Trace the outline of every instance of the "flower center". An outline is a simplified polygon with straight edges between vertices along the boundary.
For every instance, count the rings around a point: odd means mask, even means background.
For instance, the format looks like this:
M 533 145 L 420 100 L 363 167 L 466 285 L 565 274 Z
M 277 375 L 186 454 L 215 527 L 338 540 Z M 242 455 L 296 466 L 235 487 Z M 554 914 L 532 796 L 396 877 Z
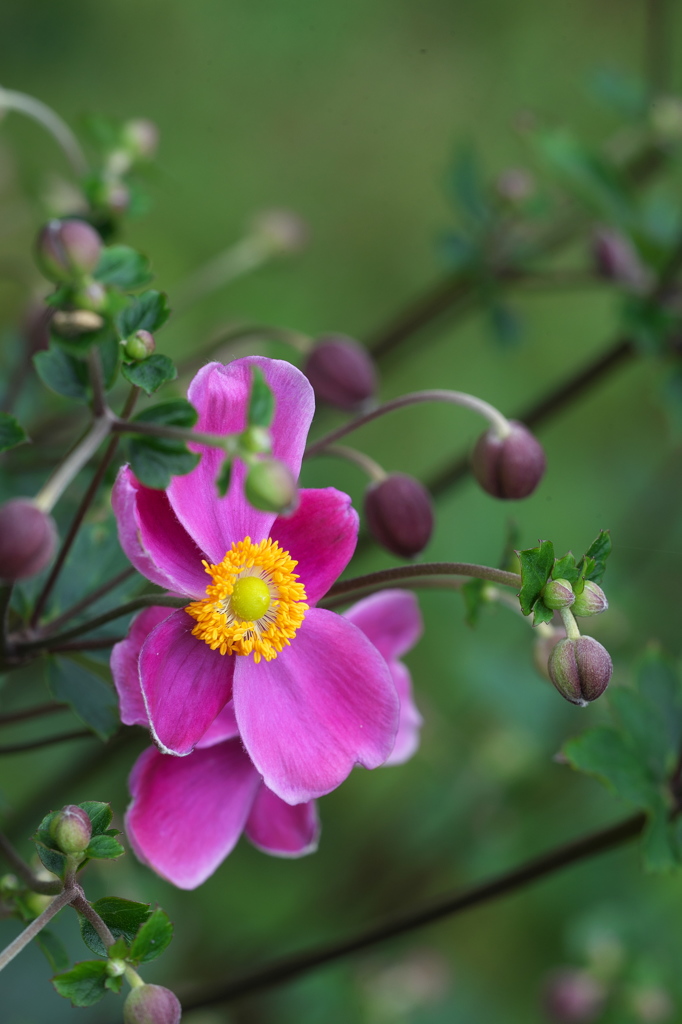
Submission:
M 271 538 L 254 545 L 248 537 L 233 545 L 219 565 L 203 563 L 213 582 L 206 587 L 206 598 L 191 603 L 185 610 L 197 621 L 192 633 L 220 653 L 247 655 L 253 652 L 255 662 L 273 659 L 291 640 L 300 626 L 307 610 L 305 589 L 293 571 L 298 563 Z

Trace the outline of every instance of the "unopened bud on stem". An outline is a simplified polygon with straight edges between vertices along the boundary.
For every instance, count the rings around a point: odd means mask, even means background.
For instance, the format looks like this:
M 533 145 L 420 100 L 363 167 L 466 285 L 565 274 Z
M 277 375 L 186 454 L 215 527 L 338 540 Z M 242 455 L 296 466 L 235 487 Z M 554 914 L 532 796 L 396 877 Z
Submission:
M 61 851 L 65 853 L 83 853 L 88 847 L 92 834 L 92 824 L 89 816 L 84 809 L 76 805 L 67 805 L 55 814 L 50 824 L 50 833 Z
M 548 669 L 551 681 L 560 694 L 571 703 L 582 706 L 598 698 L 605 690 L 611 677 L 613 668 L 611 657 L 603 646 L 596 640 L 588 636 L 580 636 L 573 639 L 569 638 L 560 641 L 553 649 L 548 662 Z
M 40 232 L 37 243 L 37 257 L 40 268 L 48 279 L 58 284 L 68 284 L 77 282 L 94 271 L 99 261 L 102 249 L 102 242 L 98 233 L 87 222 L 76 219 L 52 220 Z
M 572 611 L 575 616 L 586 617 L 598 614 L 608 609 L 608 602 L 603 590 L 595 583 L 591 581 L 587 581 L 582 592 L 576 596 L 575 602 L 572 606 Z
M 182 1010 L 180 1002 L 172 991 L 164 987 L 151 984 L 143 984 L 131 990 L 125 1001 L 123 1010 L 124 1024 L 180 1024 Z
M 124 347 L 126 356 L 131 359 L 138 361 L 143 360 L 152 355 L 155 349 L 155 341 L 153 336 L 148 330 L 140 329 L 135 334 L 128 338 Z
M 479 437 L 472 455 L 472 468 L 475 476 L 482 488 L 492 496 L 503 499 L 519 499 L 527 497 L 534 491 L 544 474 L 546 461 L 543 449 L 531 432 L 522 424 L 516 421 L 510 421 L 510 432 L 502 437 L 492 428 Z
M 0 506 L 0 580 L 10 582 L 35 575 L 41 571 L 49 562 L 56 546 L 57 538 L 57 527 L 52 517 L 41 510 L 30 498 L 14 498 Z
M 153 121 L 146 119 L 135 119 L 125 123 L 123 130 L 123 143 L 134 158 L 147 160 L 152 158 L 156 152 L 159 140 L 159 131 L 157 126 Z
M 547 607 L 554 610 L 570 607 L 574 605 L 576 597 L 568 580 L 562 579 L 557 579 L 548 581 L 543 591 L 542 598 Z
M 420 553 L 429 541 L 433 527 L 433 514 L 431 496 L 424 486 L 415 478 L 401 473 L 395 473 L 378 483 L 369 486 L 365 494 L 364 509 L 368 527 L 375 539 L 391 552 L 402 557 L 413 557 Z
M 253 464 L 248 472 L 245 483 L 245 495 L 249 503 L 259 510 L 275 512 L 285 515 L 292 513 L 298 505 L 298 498 L 296 481 L 288 467 L 282 462 L 276 459 L 264 459 Z
M 321 336 L 310 353 L 304 367 L 304 371 L 313 387 L 317 398 L 345 411 L 354 411 L 362 408 L 368 400 L 374 396 L 377 386 L 377 375 L 373 360 L 365 348 L 349 337 L 340 334 Z

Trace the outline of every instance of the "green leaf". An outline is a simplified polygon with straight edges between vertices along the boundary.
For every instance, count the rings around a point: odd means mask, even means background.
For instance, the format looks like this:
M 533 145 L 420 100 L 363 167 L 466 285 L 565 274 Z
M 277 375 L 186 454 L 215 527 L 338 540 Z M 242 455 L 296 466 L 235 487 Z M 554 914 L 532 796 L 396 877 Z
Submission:
M 104 385 L 107 391 L 111 389 L 116 381 L 118 376 L 118 369 L 121 352 L 121 345 L 113 329 L 109 329 L 102 340 L 99 344 L 99 350 L 101 362 Z
M 642 837 L 642 852 L 645 869 L 651 872 L 669 872 L 679 865 L 679 853 L 674 824 L 670 821 L 669 810 L 661 797 L 658 807 L 650 812 L 647 824 Z
M 486 583 L 483 579 L 471 579 L 460 588 L 465 605 L 465 619 L 468 625 L 475 627 L 479 619 L 481 611 L 486 602 L 484 595 Z
M 596 776 L 625 800 L 641 808 L 656 808 L 660 799 L 660 792 L 650 772 L 620 732 L 611 727 L 599 726 L 569 741 L 564 745 L 563 752 L 573 767 L 580 771 Z
M 181 442 L 162 439 L 144 439 L 137 438 L 129 442 L 128 447 L 131 467 L 135 475 L 145 486 L 155 489 L 164 490 L 168 487 L 173 476 L 187 475 L 199 462 L 200 456 L 191 452 Z
M 53 984 L 59 994 L 71 1000 L 72 1005 L 82 1007 L 92 1005 L 99 1001 L 106 993 L 106 981 L 109 976 L 106 961 L 86 961 L 76 964 L 71 971 L 58 975 L 51 980 Z
M 107 285 L 114 286 L 126 291 L 135 290 L 142 287 L 153 279 L 148 258 L 128 246 L 120 245 L 113 245 L 104 249 L 94 276 L 98 280 Z
M 228 492 L 231 480 L 232 468 L 233 462 L 231 456 L 227 456 L 222 463 L 220 470 L 216 478 L 216 486 L 220 497 L 224 497 Z
M 62 971 L 70 964 L 70 958 L 67 950 L 62 941 L 55 933 L 48 929 L 43 929 L 36 937 L 35 941 L 47 959 L 53 971 Z
M 456 153 L 451 172 L 451 182 L 453 194 L 457 203 L 461 210 L 468 218 L 479 226 L 488 222 L 491 216 L 490 205 L 487 196 L 487 189 L 478 157 L 472 146 L 464 145 Z
M 140 422 L 151 422 L 171 426 L 190 428 L 196 424 L 198 417 L 198 413 L 190 403 L 184 399 L 172 399 L 149 407 L 134 417 L 131 423 Z
M 122 376 L 132 384 L 141 388 L 149 395 L 158 390 L 164 383 L 175 380 L 177 376 L 177 369 L 170 358 L 161 354 L 154 354 L 140 362 L 128 364 L 124 363 L 122 367 Z
M 252 384 L 248 409 L 247 425 L 267 428 L 271 425 L 274 414 L 274 396 L 264 377 L 262 370 L 255 365 L 252 369 Z
M 552 621 L 554 614 L 553 610 L 548 607 L 540 597 L 533 607 L 534 616 L 533 621 L 533 627 L 543 623 L 548 623 Z
M 88 376 L 87 367 L 83 361 L 69 354 L 56 344 L 51 344 L 48 350 L 39 352 L 33 357 L 34 366 L 39 377 L 45 385 L 53 391 L 68 398 L 82 402 L 88 401 L 89 397 Z
M 145 330 L 151 332 L 158 330 L 167 320 L 170 315 L 170 310 L 167 304 L 167 296 L 163 293 L 153 290 L 148 290 L 133 298 L 130 304 L 116 316 L 115 321 L 121 337 L 126 338 L 140 330 Z
M 519 596 L 520 606 L 525 615 L 529 614 L 540 595 L 550 575 L 554 562 L 554 550 L 551 541 L 542 541 L 539 547 L 520 551 L 518 553 L 521 564 L 522 587 Z
M 92 838 L 90 843 L 87 848 L 86 853 L 89 858 L 98 859 L 115 859 L 125 853 L 124 848 L 115 837 L 108 835 L 99 835 Z
M 0 452 L 13 448 L 29 440 L 27 435 L 19 423 L 11 414 L 4 412 L 0 412 Z
M 583 570 L 584 578 L 596 583 L 600 583 L 604 575 L 606 568 L 606 561 L 612 549 L 612 544 L 610 535 L 610 531 L 600 531 L 599 535 L 592 543 L 583 557 L 583 561 L 592 560 L 594 564 Z
M 555 561 L 552 573 L 552 579 L 565 579 L 572 584 L 578 582 L 580 575 L 575 558 L 570 552 Z
M 120 992 L 124 982 L 124 975 L 115 975 L 113 976 L 109 976 L 105 982 L 105 987 L 110 991 L 116 994 Z
M 666 778 L 671 754 L 668 745 L 668 737 L 665 723 L 658 711 L 643 695 L 627 687 L 620 686 L 609 688 L 609 705 L 614 712 L 630 745 L 635 751 L 640 761 L 648 770 L 654 779 L 663 784 Z
M 115 897 L 105 897 L 94 902 L 92 907 L 108 927 L 117 941 L 121 937 L 130 946 L 140 928 L 151 916 L 151 911 L 149 905 Z M 98 955 L 107 956 L 107 952 L 102 942 L 93 927 L 87 919 L 81 918 L 80 924 L 82 938 L 88 948 Z
M 66 863 L 66 856 L 56 846 L 55 842 L 50 833 L 50 824 L 57 811 L 50 811 L 42 820 L 35 834 L 32 839 L 36 846 L 38 856 L 45 867 L 59 877 L 63 877 Z
M 107 951 L 109 959 L 126 959 L 129 952 L 129 945 L 121 936 Z
M 666 732 L 666 744 L 668 751 L 677 752 L 682 744 L 682 687 L 677 667 L 659 650 L 652 647 L 644 655 L 639 664 L 637 671 L 637 680 L 638 690 L 658 712 Z
M 153 960 L 163 953 L 170 943 L 173 937 L 173 925 L 163 910 L 157 909 L 140 928 L 130 948 L 129 957 L 134 963 L 145 963 Z
M 79 719 L 98 736 L 103 740 L 110 738 L 118 729 L 120 724 L 117 699 L 114 690 L 98 676 L 73 660 L 53 655 L 47 662 L 47 675 L 48 687 L 53 698 L 57 701 L 67 703 Z
M 93 836 L 104 834 L 109 827 L 113 814 L 110 806 L 108 803 L 97 801 L 84 801 L 78 805 L 81 809 L 85 810 L 90 818 Z

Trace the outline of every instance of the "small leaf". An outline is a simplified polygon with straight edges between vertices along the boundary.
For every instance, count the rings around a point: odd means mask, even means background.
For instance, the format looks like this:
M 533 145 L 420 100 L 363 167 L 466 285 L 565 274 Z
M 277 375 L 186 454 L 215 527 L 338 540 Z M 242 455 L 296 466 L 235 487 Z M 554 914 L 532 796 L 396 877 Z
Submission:
M 125 339 L 139 330 L 145 330 L 151 332 L 158 330 L 167 320 L 170 315 L 170 310 L 167 304 L 167 296 L 163 293 L 153 290 L 148 290 L 133 298 L 130 304 L 117 315 L 115 321 L 121 336 Z
M 132 384 L 141 387 L 149 395 L 155 392 L 165 383 L 177 379 L 177 369 L 170 358 L 161 354 L 154 354 L 138 363 L 122 364 L 122 376 Z
M 85 810 L 90 818 L 92 827 L 92 835 L 95 836 L 105 833 L 109 826 L 113 816 L 111 808 L 108 803 L 97 801 L 83 801 L 78 806 Z
M 107 391 L 111 389 L 116 381 L 118 376 L 118 368 L 121 351 L 121 347 L 114 331 L 110 329 L 99 344 L 99 350 L 101 362 L 104 385 Z
M 627 742 L 621 733 L 612 727 L 601 726 L 590 730 L 580 736 L 570 740 L 564 745 L 563 752 L 573 767 L 580 771 L 596 776 L 624 799 L 641 808 L 656 808 L 660 799 L 660 792 L 650 772 Z
M 11 414 L 4 412 L 0 412 L 0 452 L 8 450 L 28 441 L 28 436 L 15 418 Z
M 650 872 L 669 872 L 679 865 L 679 856 L 674 825 L 671 821 L 668 809 L 661 797 L 658 807 L 650 812 L 649 818 L 642 837 L 642 852 L 645 869 Z
M 72 1005 L 82 1007 L 92 1005 L 99 1001 L 106 993 L 106 981 L 108 977 L 107 962 L 103 961 L 87 961 L 76 964 L 72 970 L 56 976 L 51 981 L 59 994 L 71 1000 Z
M 520 606 L 525 615 L 530 614 L 534 604 L 540 596 L 543 589 L 550 575 L 554 562 L 554 550 L 551 541 L 543 541 L 538 548 L 526 549 L 518 552 L 521 564 L 522 587 L 519 596 Z
M 583 574 L 585 579 L 592 581 L 596 583 L 600 583 L 604 575 L 606 568 L 606 561 L 612 549 L 612 543 L 609 531 L 600 531 L 599 535 L 592 543 L 583 557 L 586 562 L 591 559 L 594 564 L 590 566 Z
M 66 856 L 57 848 L 50 832 L 50 825 L 54 816 L 57 812 L 51 810 L 42 820 L 35 834 L 32 838 L 41 861 L 45 867 L 59 877 L 63 877 L 66 863 Z
M 121 936 L 107 951 L 109 959 L 123 959 L 127 958 L 129 951 L 129 945 Z
M 481 611 L 486 602 L 484 595 L 486 583 L 483 579 L 471 579 L 461 587 L 461 592 L 465 605 L 465 620 L 469 626 L 475 627 L 479 619 Z
M 232 468 L 233 463 L 231 456 L 227 456 L 222 463 L 220 470 L 216 478 L 216 485 L 219 496 L 224 497 L 228 492 L 231 480 Z
M 495 341 L 503 348 L 511 348 L 517 345 L 523 339 L 524 327 L 520 316 L 507 304 L 497 299 L 495 299 L 488 304 L 488 316 L 492 334 Z
M 105 982 L 105 987 L 117 995 L 120 991 L 124 982 L 124 976 L 122 975 L 109 976 Z
M 51 344 L 48 350 L 39 352 L 33 357 L 34 366 L 39 377 L 45 385 L 53 391 L 68 398 L 85 403 L 89 399 L 88 376 L 87 367 L 83 361 L 65 352 L 59 345 Z
M 540 597 L 533 607 L 534 616 L 533 621 L 533 627 L 543 623 L 548 623 L 552 621 L 554 614 L 553 610 L 548 607 Z
M 125 853 L 124 848 L 115 837 L 107 835 L 99 835 L 93 838 L 87 848 L 86 853 L 89 858 L 98 859 L 115 859 Z
M 157 909 L 140 928 L 130 948 L 129 957 L 134 963 L 145 963 L 153 960 L 163 953 L 170 943 L 173 936 L 173 925 L 163 910 Z
M 48 929 L 43 929 L 36 937 L 35 941 L 47 959 L 53 971 L 63 971 L 70 964 L 70 958 L 67 950 L 62 941 L 55 933 Z
M 274 414 L 274 396 L 264 377 L 262 370 L 255 365 L 252 369 L 252 384 L 248 409 L 247 425 L 267 428 L 271 425 Z
M 490 220 L 491 214 L 486 185 L 477 155 L 473 148 L 467 145 L 460 148 L 455 157 L 451 174 L 451 183 L 454 196 L 462 212 L 470 220 L 478 226 L 484 225 Z
M 131 291 L 142 287 L 153 279 L 148 258 L 128 246 L 120 245 L 114 245 L 104 249 L 94 276 L 98 280 L 107 285 L 118 287 L 124 291 Z
M 109 928 L 117 941 L 121 937 L 130 946 L 140 928 L 151 916 L 151 911 L 149 905 L 115 897 L 105 897 L 94 902 L 91 906 Z M 84 942 L 93 952 L 99 955 L 106 956 L 107 952 L 101 940 L 93 927 L 87 919 L 81 918 L 81 934 Z
M 677 667 L 660 651 L 652 647 L 644 655 L 637 669 L 637 682 L 639 691 L 657 711 L 664 725 L 667 737 L 666 746 L 669 751 L 678 751 L 682 743 L 682 687 Z
M 102 740 L 110 738 L 118 730 L 120 723 L 118 711 L 118 704 L 114 690 L 98 676 L 73 660 L 52 655 L 47 664 L 48 689 L 55 700 L 66 703 L 71 707 L 75 715 Z
M 171 426 L 190 428 L 196 424 L 198 417 L 198 413 L 190 403 L 184 399 L 174 399 L 152 405 L 134 417 L 131 423 L 140 422 L 151 422 Z
M 561 558 L 555 560 L 554 566 L 552 570 L 552 579 L 565 579 L 572 584 L 577 582 L 581 576 L 576 563 L 575 557 L 569 552 Z
M 191 452 L 181 442 L 162 439 L 137 438 L 128 442 L 128 447 L 131 467 L 135 475 L 145 486 L 155 489 L 164 490 L 168 487 L 173 476 L 187 475 L 198 463 L 201 456 Z

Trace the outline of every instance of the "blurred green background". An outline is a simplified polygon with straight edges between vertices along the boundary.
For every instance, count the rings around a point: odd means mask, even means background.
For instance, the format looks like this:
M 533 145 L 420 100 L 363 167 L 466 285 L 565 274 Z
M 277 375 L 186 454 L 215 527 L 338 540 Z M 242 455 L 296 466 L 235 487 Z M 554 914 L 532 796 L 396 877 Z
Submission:
M 49 102 L 77 130 L 84 113 L 152 118 L 162 132 L 158 163 L 146 178 L 151 210 L 126 228 L 125 241 L 151 255 L 159 286 L 170 293 L 200 264 L 241 237 L 252 217 L 265 207 L 291 207 L 310 225 L 307 250 L 220 290 L 168 323 L 161 348 L 176 359 L 188 358 L 224 326 L 251 322 L 366 337 L 445 271 L 441 240 L 457 224 L 446 181 L 456 148 L 462 140 L 475 147 L 489 176 L 531 160 L 516 124 L 527 109 L 596 142 L 613 130 L 618 120 L 591 97 L 588 83 L 596 68 L 614 68 L 638 75 L 643 65 L 644 2 L 622 0 L 454 2 L 450 0 L 346 0 L 342 5 L 300 0 L 196 0 L 110 0 L 109 4 L 4 0 L 0 13 L 0 83 Z M 130 857 L 88 870 L 87 896 L 110 894 L 160 903 L 176 922 L 176 941 L 145 979 L 170 984 L 181 996 L 253 968 L 277 955 L 330 940 L 492 874 L 627 813 L 603 788 L 552 759 L 565 739 L 605 716 L 600 705 L 582 711 L 564 703 L 534 669 L 529 626 L 502 608 L 486 613 L 476 631 L 466 626 L 458 594 L 426 592 L 420 599 L 426 622 L 425 637 L 408 658 L 425 723 L 420 750 L 408 765 L 368 773 L 360 771 L 321 803 L 322 839 L 318 854 L 293 863 L 269 858 L 242 843 L 210 881 L 194 894 L 175 891 Z M 601 955 L 622 958 L 620 1006 L 601 1021 L 673 1020 L 635 1015 L 630 996 L 641 986 L 663 986 L 680 1013 L 680 878 L 644 876 L 634 846 L 571 869 L 512 897 L 402 938 L 260 996 L 186 1015 L 188 1024 L 341 1024 L 542 1023 L 541 993 L 548 973 L 563 963 L 583 967 Z M 438 500 L 436 532 L 424 558 L 496 563 L 512 517 L 523 548 L 549 536 L 559 551 L 582 552 L 602 527 L 611 529 L 615 545 L 606 582 L 612 610 L 592 630 L 615 658 L 614 683 L 628 683 L 637 659 L 652 640 L 680 657 L 678 578 L 682 568 L 680 437 L 662 400 L 660 363 L 639 358 L 541 429 L 550 469 L 537 494 L 522 504 L 498 504 L 467 481 Z M 613 337 L 617 300 L 609 290 L 588 289 L 516 296 L 513 304 L 523 323 L 522 342 L 502 347 L 484 315 L 439 325 L 390 356 L 382 366 L 382 398 L 428 386 L 470 391 L 512 413 L 599 350 Z M 31 242 L 45 215 L 44 197 L 69 170 L 52 141 L 34 124 L 11 113 L 0 124 L 0 312 L 8 346 L 31 293 L 46 288 L 31 263 Z M 100 764 L 99 746 L 90 740 L 1 759 L 0 799 L 25 853 L 30 832 L 48 806 L 85 799 L 110 799 L 119 819 L 127 802 L 126 777 L 142 738 Z M 474 441 L 482 424 L 460 409 L 421 406 L 374 424 L 352 439 L 387 467 L 425 477 Z M 0 979 L 2 1024 L 116 1021 L 121 1011 L 113 997 L 91 1010 L 75 1010 L 53 993 L 40 952 L 30 949 Z M 340 485 L 362 502 L 360 472 L 327 458 L 307 465 L 303 483 Z M 389 556 L 365 547 L 354 566 L 359 572 L 396 562 Z M 87 958 L 72 918 L 57 927 L 77 958 Z M 569 266 L 586 265 L 586 245 L 575 245 L 564 259 Z M 15 922 L 0 922 L 3 945 L 17 932 Z M 678 18 L 671 52 L 680 52 L 682 18 Z

